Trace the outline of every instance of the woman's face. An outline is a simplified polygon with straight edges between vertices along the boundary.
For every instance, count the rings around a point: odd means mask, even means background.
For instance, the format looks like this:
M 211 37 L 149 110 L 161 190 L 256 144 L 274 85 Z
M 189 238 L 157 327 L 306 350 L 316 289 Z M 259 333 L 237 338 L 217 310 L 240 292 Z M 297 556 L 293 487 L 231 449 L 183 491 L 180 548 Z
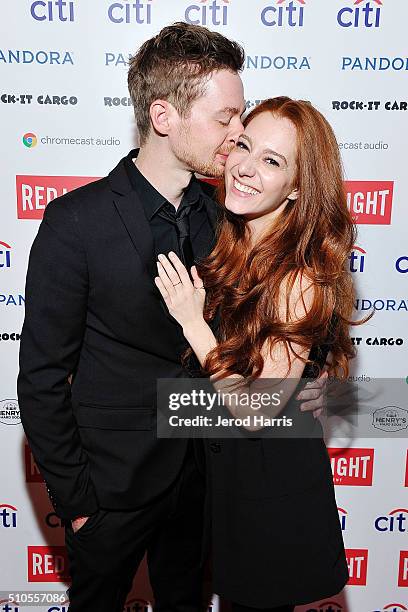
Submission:
M 225 205 L 227 209 L 250 220 L 262 217 L 273 219 L 286 205 L 288 199 L 296 199 L 298 192 L 293 184 L 296 170 L 297 141 L 296 128 L 288 119 L 277 117 L 268 112 L 264 112 L 255 117 L 246 127 L 228 158 L 225 169 L 225 178 L 226 194 Z

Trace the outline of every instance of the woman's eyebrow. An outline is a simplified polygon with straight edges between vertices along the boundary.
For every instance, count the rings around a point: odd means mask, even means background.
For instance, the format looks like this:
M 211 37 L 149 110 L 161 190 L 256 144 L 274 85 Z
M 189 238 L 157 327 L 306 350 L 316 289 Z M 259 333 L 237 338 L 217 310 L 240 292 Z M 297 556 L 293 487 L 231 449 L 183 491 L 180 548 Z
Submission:
M 288 164 L 288 163 L 284 155 L 281 154 L 269 148 L 265 148 L 263 152 L 272 154 L 280 158 L 284 161 L 287 166 Z M 246 140 L 247 140 L 252 147 L 253 145 L 252 141 L 250 137 L 244 134 L 243 134 L 239 137 Z

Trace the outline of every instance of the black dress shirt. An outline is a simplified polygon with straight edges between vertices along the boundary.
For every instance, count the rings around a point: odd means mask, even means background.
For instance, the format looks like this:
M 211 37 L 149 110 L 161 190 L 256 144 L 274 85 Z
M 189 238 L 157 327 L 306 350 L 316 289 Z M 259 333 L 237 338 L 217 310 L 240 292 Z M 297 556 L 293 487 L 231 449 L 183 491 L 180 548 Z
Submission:
M 206 208 L 204 204 L 204 198 L 208 197 L 202 190 L 200 182 L 193 176 L 185 191 L 178 209 L 161 195 L 143 175 L 135 165 L 132 158 L 137 157 L 137 151 L 132 151 L 126 158 L 125 164 L 133 189 L 137 192 L 142 204 L 153 234 L 155 255 L 162 254 L 166 255 L 172 250 L 182 259 L 180 251 L 176 225 L 159 213 L 165 209 L 167 214 L 175 221 L 183 209 L 190 207 L 189 217 L 190 227 L 198 227 L 204 223 L 209 223 Z M 191 241 L 194 260 L 197 261 L 203 253 L 193 238 Z

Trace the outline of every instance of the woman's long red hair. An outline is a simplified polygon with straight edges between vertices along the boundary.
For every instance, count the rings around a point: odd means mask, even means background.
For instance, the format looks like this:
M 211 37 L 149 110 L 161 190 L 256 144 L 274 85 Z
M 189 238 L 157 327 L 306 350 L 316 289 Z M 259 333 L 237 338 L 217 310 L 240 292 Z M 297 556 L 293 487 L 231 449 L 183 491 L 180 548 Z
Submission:
M 219 231 L 216 245 L 211 254 L 198 268 L 207 291 L 207 297 L 204 315 L 207 321 L 213 320 L 217 312 L 219 344 L 208 354 L 204 368 L 209 375 L 221 372 L 227 374 L 240 373 L 248 382 L 260 376 L 264 363 L 260 350 L 267 343 L 283 342 L 288 352 L 294 343 L 305 347 L 329 342 L 332 358 L 329 372 L 339 376 L 348 376 L 348 362 L 354 353 L 349 331 L 354 295 L 351 275 L 347 268 L 347 259 L 355 241 L 355 229 L 347 207 L 343 183 L 341 158 L 334 133 L 326 119 L 308 102 L 296 101 L 286 97 L 278 97 L 264 101 L 245 118 L 244 125 L 248 125 L 254 117 L 266 112 L 290 120 L 297 129 L 297 166 L 294 186 L 299 189 L 298 199 L 288 203 L 271 230 L 253 249 L 250 244 L 248 228 L 244 219 L 226 210 Z M 313 303 L 304 318 L 295 322 L 281 320 L 278 314 L 278 305 L 283 287 L 292 286 L 300 273 L 304 273 L 314 286 Z M 219 200 L 222 205 L 226 187 L 222 184 L 219 189 Z

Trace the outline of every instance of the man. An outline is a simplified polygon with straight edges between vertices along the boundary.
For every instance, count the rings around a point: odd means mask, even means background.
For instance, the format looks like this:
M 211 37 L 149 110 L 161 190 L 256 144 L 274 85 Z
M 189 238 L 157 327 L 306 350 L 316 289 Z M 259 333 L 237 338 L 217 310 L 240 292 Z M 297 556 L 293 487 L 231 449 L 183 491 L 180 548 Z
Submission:
M 18 390 L 23 426 L 57 514 L 66 520 L 66 541 L 71 571 L 70 611 L 121 611 L 138 565 L 146 551 L 156 610 L 192 612 L 201 609 L 201 550 L 204 497 L 203 479 L 196 465 L 195 449 L 188 440 L 157 440 L 155 434 L 156 378 L 186 376 L 179 359 L 186 347 L 180 327 L 168 316 L 154 283 L 156 254 L 175 250 L 187 265 L 211 252 L 218 212 L 207 188 L 191 175 L 195 172 L 220 178 L 227 157 L 243 127 L 240 117 L 244 110 L 243 89 L 239 74 L 245 57 L 240 45 L 202 27 L 179 23 L 166 28 L 142 46 L 130 62 L 129 85 L 140 135 L 140 151 L 131 151 L 106 178 L 60 197 L 48 206 L 31 251 L 26 290 L 26 317 L 22 333 Z M 111 251 L 108 260 L 102 256 L 107 243 Z

